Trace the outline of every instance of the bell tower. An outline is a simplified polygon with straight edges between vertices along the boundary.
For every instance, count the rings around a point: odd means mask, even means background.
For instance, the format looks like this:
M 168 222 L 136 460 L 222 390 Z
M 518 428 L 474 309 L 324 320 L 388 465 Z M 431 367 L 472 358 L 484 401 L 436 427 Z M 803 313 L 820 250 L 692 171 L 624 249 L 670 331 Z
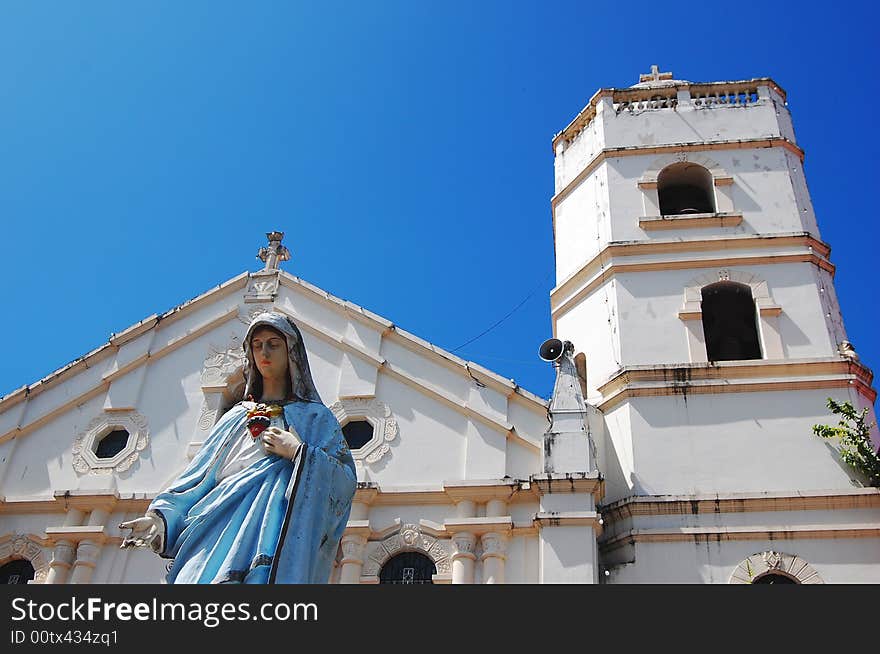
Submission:
M 815 518 L 798 509 L 798 496 L 835 497 L 839 506 L 858 506 L 859 482 L 825 442 L 812 435 L 812 424 L 836 422 L 825 407 L 829 397 L 873 410 L 872 373 L 859 360 L 847 339 L 834 288 L 830 246 L 822 241 L 804 176 L 804 153 L 797 142 L 783 89 L 770 78 L 704 83 L 680 80 L 654 66 L 631 87 L 599 89 L 575 119 L 555 137 L 555 195 L 551 200 L 556 260 L 556 285 L 550 294 L 554 337 L 572 342 L 587 361 L 587 401 L 603 413 L 606 433 L 597 442 L 599 468 L 605 479 L 606 525 L 599 553 L 614 581 L 727 581 L 707 578 L 744 560 L 736 546 L 723 547 L 715 558 L 678 557 L 672 565 L 646 567 L 646 560 L 662 555 L 690 529 L 701 535 L 727 539 L 734 524 L 750 524 L 773 541 L 777 522 L 807 525 Z M 741 501 L 713 513 L 710 526 L 701 514 L 703 502 L 723 496 Z M 810 538 L 837 538 L 830 510 Z M 769 493 L 778 499 L 776 516 L 759 516 Z M 689 522 L 669 517 L 693 507 Z

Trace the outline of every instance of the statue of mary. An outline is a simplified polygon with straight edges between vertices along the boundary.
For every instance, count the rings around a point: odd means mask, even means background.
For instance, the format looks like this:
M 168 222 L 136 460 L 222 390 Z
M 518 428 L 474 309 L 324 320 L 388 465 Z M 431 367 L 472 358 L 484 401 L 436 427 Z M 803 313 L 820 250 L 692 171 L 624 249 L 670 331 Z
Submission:
M 122 523 L 119 528 L 132 530 L 121 546 L 149 546 L 161 556 L 174 559 L 167 577 L 168 583 L 326 583 L 347 521 L 356 485 L 355 466 L 337 420 L 320 399 L 312 379 L 301 334 L 289 317 L 267 311 L 254 317 L 243 343 L 246 356 L 244 399 L 234 404 L 220 419 L 193 460 L 171 486 L 152 501 L 144 517 Z

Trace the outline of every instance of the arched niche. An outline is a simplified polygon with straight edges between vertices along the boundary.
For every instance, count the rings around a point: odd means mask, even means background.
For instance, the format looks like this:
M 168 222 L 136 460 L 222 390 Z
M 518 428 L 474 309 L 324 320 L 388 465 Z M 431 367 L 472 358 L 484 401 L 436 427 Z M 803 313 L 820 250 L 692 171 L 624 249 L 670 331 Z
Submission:
M 638 187 L 643 192 L 644 214 L 649 220 L 641 222 L 644 229 L 670 228 L 669 221 L 657 221 L 649 219 L 672 216 L 687 217 L 687 214 L 712 217 L 704 221 L 706 226 L 720 225 L 729 226 L 739 225 L 742 219 L 741 214 L 736 215 L 737 220 L 727 214 L 735 214 L 732 196 L 733 177 L 715 161 L 701 153 L 681 153 L 666 155 L 655 160 L 638 181 Z M 687 226 L 698 226 L 692 220 Z M 687 201 L 679 207 L 678 200 Z M 727 217 L 719 223 L 718 216 Z
M 725 282 L 733 283 L 749 288 L 755 307 L 760 351 L 763 359 L 780 359 L 785 357 L 778 322 L 782 309 L 773 299 L 767 282 L 761 278 L 746 271 L 721 269 L 716 272 L 703 274 L 689 281 L 684 289 L 684 302 L 679 314 L 687 333 L 690 361 L 696 363 L 709 361 L 703 317 L 703 289 Z

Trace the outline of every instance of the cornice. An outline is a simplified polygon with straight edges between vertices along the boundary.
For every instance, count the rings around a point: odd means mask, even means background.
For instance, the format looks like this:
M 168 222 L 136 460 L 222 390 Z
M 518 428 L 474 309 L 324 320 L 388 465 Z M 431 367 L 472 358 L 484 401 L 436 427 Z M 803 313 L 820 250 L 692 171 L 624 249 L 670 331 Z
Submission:
M 854 509 L 880 509 L 880 487 L 848 490 L 827 490 L 784 492 L 739 493 L 649 496 L 634 496 L 611 503 L 600 508 L 606 521 L 611 523 L 635 517 L 669 515 L 686 515 L 788 511 L 841 510 Z
M 565 493 L 591 493 L 597 503 L 604 495 L 604 480 L 598 470 L 593 472 L 555 473 L 543 473 L 530 476 L 529 480 L 531 485 L 539 495 Z
M 793 153 L 803 162 L 805 151 L 784 137 L 769 137 L 767 138 L 704 141 L 689 143 L 685 142 L 660 145 L 627 146 L 614 148 L 604 148 L 597 153 L 573 179 L 551 198 L 551 206 L 554 223 L 556 207 L 569 195 L 600 165 L 609 159 L 633 156 L 662 155 L 682 153 L 748 149 L 781 148 Z
M 245 272 L 208 291 L 158 316 L 154 314 L 138 322 L 119 332 L 111 334 L 107 342 L 34 383 L 15 390 L 0 399 L 0 413 L 28 397 L 36 395 L 71 377 L 80 371 L 91 368 L 104 359 L 115 354 L 122 345 L 160 325 L 165 326 L 183 317 L 205 303 L 208 298 L 218 299 L 247 285 L 249 274 Z
M 102 376 L 101 381 L 90 388 L 25 424 L 20 424 L 0 435 L 0 444 L 17 437 L 24 436 L 58 417 L 73 408 L 107 392 L 112 382 L 121 376 L 139 367 L 156 361 L 170 354 L 179 348 L 220 325 L 238 316 L 239 312 L 237 306 L 176 338 L 155 350 L 141 356 L 119 369 L 109 371 Z M 0 402 L 0 413 L 6 408 Z
M 833 274 L 834 266 L 827 259 L 831 250 L 829 246 L 807 232 L 766 235 L 717 237 L 709 239 L 667 240 L 612 242 L 558 284 L 550 293 L 551 306 L 554 328 L 559 317 L 613 276 L 624 273 L 774 264 L 808 262 Z M 662 261 L 645 261 L 626 263 L 618 260 L 623 258 L 664 254 L 700 253 L 716 252 L 724 255 L 701 258 L 666 258 Z M 798 251 L 785 253 L 777 252 L 765 255 L 746 254 L 736 255 L 736 251 L 751 250 L 785 249 L 797 247 Z
M 706 82 L 691 82 L 684 80 L 678 80 L 660 87 L 650 87 L 600 88 L 591 98 L 589 102 L 567 126 L 552 139 L 554 153 L 557 145 L 562 140 L 571 140 L 585 128 L 595 118 L 597 105 L 602 98 L 607 97 L 613 102 L 651 100 L 659 93 L 676 92 L 680 89 L 689 91 L 692 95 L 709 94 L 726 94 L 738 91 L 748 91 L 764 85 L 775 91 L 785 103 L 786 93 L 783 88 L 769 77 L 745 80 Z
M 772 525 L 724 527 L 684 527 L 672 529 L 634 529 L 599 543 L 599 550 L 604 553 L 624 546 L 639 543 L 662 542 L 692 542 L 700 544 L 724 541 L 816 539 L 830 539 L 875 538 L 880 537 L 880 523 L 852 523 L 829 525 Z
M 842 357 L 833 358 L 732 361 L 708 363 L 688 363 L 646 366 L 625 366 L 597 388 L 603 399 L 596 407 L 605 412 L 628 398 L 683 395 L 838 388 L 853 388 L 873 402 L 877 392 L 870 386 L 874 374 L 861 363 Z
M 485 517 L 463 518 L 454 518 L 445 520 L 443 525 L 446 533 L 450 534 L 463 533 L 461 532 L 479 535 L 490 533 L 503 533 L 510 532 L 513 528 L 513 522 L 511 516 L 504 516 L 502 517 Z
M 555 527 L 591 526 L 597 537 L 602 533 L 602 524 L 600 515 L 594 511 L 588 511 L 584 512 L 537 512 L 533 518 L 533 525 L 539 530 Z
M 0 498 L 0 514 L 16 515 L 37 514 L 62 514 L 71 508 L 85 511 L 89 511 L 100 508 L 114 512 L 135 513 L 143 513 L 157 493 L 106 494 L 102 493 L 72 493 L 68 496 L 65 491 L 56 491 L 52 497 L 39 496 L 25 497 L 10 497 Z
M 124 540 L 121 536 L 113 536 L 106 533 L 104 525 L 96 526 L 89 526 L 73 526 L 47 527 L 45 531 L 46 537 L 49 541 L 56 542 L 60 540 L 69 541 L 78 543 L 84 540 L 88 540 L 97 544 L 104 544 L 108 543 L 119 544 Z

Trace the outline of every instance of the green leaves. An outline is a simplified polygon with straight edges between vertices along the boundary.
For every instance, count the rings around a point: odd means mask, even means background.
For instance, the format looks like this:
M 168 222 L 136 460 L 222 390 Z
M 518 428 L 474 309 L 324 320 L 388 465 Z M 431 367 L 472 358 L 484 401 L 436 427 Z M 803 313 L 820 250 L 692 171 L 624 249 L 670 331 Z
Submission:
M 865 476 L 871 486 L 880 486 L 880 454 L 874 449 L 870 436 L 870 430 L 874 423 L 865 423 L 869 408 L 857 411 L 849 401 L 839 403 L 828 397 L 827 406 L 833 414 L 842 416 L 836 426 L 813 424 L 813 433 L 822 438 L 838 440 L 838 451 L 842 461 Z

